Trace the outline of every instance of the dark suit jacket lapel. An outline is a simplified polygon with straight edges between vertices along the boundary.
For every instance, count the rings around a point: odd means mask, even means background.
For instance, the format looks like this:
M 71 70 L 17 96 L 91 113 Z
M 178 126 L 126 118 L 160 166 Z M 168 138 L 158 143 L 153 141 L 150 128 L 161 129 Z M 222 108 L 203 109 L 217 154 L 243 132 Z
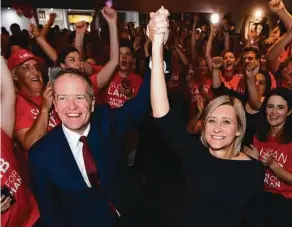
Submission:
M 56 138 L 57 138 L 58 142 L 56 140 L 57 146 L 60 150 L 60 156 L 61 160 L 60 161 L 65 169 L 70 172 L 70 175 L 74 176 L 74 180 L 87 187 L 87 185 L 84 180 L 76 161 L 74 157 L 66 137 L 63 131 L 61 126 L 58 126 L 58 134 Z
M 98 165 L 98 161 L 100 157 L 101 154 L 99 140 L 100 140 L 98 131 L 96 126 L 95 123 L 92 122 L 90 131 L 88 135 L 88 140 L 89 146 L 94 158 L 97 165 Z

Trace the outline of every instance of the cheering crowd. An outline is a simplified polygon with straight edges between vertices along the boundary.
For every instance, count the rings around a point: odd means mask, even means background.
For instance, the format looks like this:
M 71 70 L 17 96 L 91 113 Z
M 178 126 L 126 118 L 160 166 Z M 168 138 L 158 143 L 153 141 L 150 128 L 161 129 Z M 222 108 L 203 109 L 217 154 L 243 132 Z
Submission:
M 246 16 L 239 34 L 230 14 L 219 14 L 219 23 L 211 22 L 197 13 L 183 20 L 173 17 L 162 7 L 156 12 L 150 13 L 149 25 L 135 28 L 133 23 L 128 23 L 127 28 L 118 29 L 117 12 L 112 8 L 106 6 L 100 11 L 107 24 L 101 31 L 95 29 L 96 10 L 90 25 L 84 21 L 76 23 L 74 31 L 60 30 L 58 26 L 53 27 L 56 16 L 53 12 L 45 26 L 31 24 L 29 30 L 21 30 L 17 23 L 10 26 L 11 36 L 3 26 L 1 33 L 1 226 L 10 227 L 161 227 L 197 226 L 204 227 L 292 227 L 292 17 L 281 0 L 270 0 L 269 8 L 278 18 L 277 24 L 267 24 L 267 17 L 245 30 Z

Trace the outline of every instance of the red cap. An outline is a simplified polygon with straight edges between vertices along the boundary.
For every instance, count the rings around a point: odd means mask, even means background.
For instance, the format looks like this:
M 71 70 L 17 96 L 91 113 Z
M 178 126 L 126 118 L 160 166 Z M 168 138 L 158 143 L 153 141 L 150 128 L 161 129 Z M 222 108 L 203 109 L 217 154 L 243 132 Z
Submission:
M 23 49 L 19 49 L 19 50 L 14 53 L 14 54 L 9 57 L 8 62 L 8 66 L 10 70 L 11 70 L 16 67 L 22 64 L 27 61 L 32 59 L 37 61 L 40 62 L 39 58 L 37 57 L 27 50 Z

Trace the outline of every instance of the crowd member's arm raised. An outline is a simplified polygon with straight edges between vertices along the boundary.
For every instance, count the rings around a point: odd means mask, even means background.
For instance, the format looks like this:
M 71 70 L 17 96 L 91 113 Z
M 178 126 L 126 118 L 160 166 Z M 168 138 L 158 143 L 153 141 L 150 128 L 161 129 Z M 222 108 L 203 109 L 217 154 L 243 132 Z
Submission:
M 292 38 L 292 27 L 288 32 L 283 35 L 269 50 L 268 55 L 267 53 L 268 67 L 273 73 L 276 73 L 278 70 L 280 65 L 280 61 L 278 59 L 283 51 L 284 51 L 286 46 L 291 42 Z
M 152 13 L 150 15 L 151 19 L 147 29 L 149 38 L 152 40 L 152 61 L 153 65 L 151 73 L 151 87 L 150 91 L 151 95 L 151 104 L 153 112 L 153 116 L 156 118 L 160 118 L 167 114 L 170 108 L 167 94 L 167 90 L 165 80 L 163 66 L 163 46 L 166 42 L 169 33 L 168 28 L 167 15 L 168 17 L 169 12 L 162 7 L 156 14 Z
M 43 35 L 41 36 L 46 37 L 49 31 L 54 23 L 57 16 L 56 13 L 51 13 L 49 17 L 49 18 L 48 22 L 44 25 L 43 29 L 40 31 L 40 35 Z
M 211 32 L 207 43 L 206 48 L 205 56 L 208 67 L 210 73 L 212 73 L 213 60 L 212 59 L 212 48 L 213 42 L 217 34 L 218 30 L 219 29 L 217 25 L 212 25 L 211 28 Z
M 5 60 L 2 55 L 1 58 L 1 73 L 0 77 L 1 81 L 1 129 L 5 134 L 11 138 L 13 138 L 13 134 L 15 122 L 15 93 L 14 84 L 12 80 L 12 77 L 8 68 L 6 64 Z M 4 188 L 1 188 L 1 214 L 6 211 L 11 207 L 12 203 L 11 204 L 11 199 L 8 195 L 2 194 L 2 189 Z M 1 140 L 1 147 L 3 150 L 2 145 L 4 139 L 6 139 L 2 137 Z M 3 151 L 2 149 L 2 152 L 10 152 L 8 151 Z
M 194 18 L 194 22 L 192 27 L 191 42 L 192 60 L 196 60 L 197 56 L 196 49 L 196 38 L 197 30 L 198 18 L 199 20 L 198 16 L 195 15 Z
M 250 106 L 255 110 L 259 110 L 261 106 L 262 103 L 261 100 L 262 97 L 258 94 L 256 87 L 256 74 L 258 73 L 259 69 L 259 62 L 256 62 L 256 65 L 250 66 L 250 67 L 248 66 L 245 72 L 246 84 L 247 84 L 248 98 Z
M 187 147 L 190 141 L 190 136 L 193 138 L 191 134 L 187 132 L 185 123 L 181 119 L 182 108 L 175 101 L 170 108 L 163 66 L 163 45 L 165 44 L 168 37 L 168 22 L 167 17 L 169 12 L 162 7 L 158 12 L 149 14 L 151 19 L 148 26 L 148 35 L 152 41 L 152 64 L 150 97 L 153 116 L 155 119 L 157 127 L 161 134 L 169 144 L 172 149 L 177 155 L 184 160 L 189 160 L 189 153 Z M 197 140 L 191 142 L 197 143 Z
M 225 32 L 224 41 L 224 50 L 226 51 L 230 51 L 230 36 L 228 31 Z
M 220 68 L 222 67 L 223 61 L 222 57 L 218 56 L 219 57 L 214 57 L 212 60 L 212 87 L 215 89 L 219 88 L 221 86 L 222 82 L 220 78 L 220 71 L 221 73 Z
M 271 11 L 275 12 L 280 18 L 284 23 L 288 30 L 292 29 L 292 15 L 286 10 L 285 6 L 282 1 L 283 0 L 271 0 L 269 3 L 269 4 Z
M 82 58 L 83 57 L 85 56 L 84 49 L 84 38 L 87 31 L 87 25 L 85 21 L 82 21 L 75 23 L 75 39 L 74 46 L 79 52 Z M 87 73 L 90 74 L 91 72 Z M 86 64 L 85 62 L 84 64 Z
M 14 136 L 13 135 L 15 120 L 15 92 L 13 80 L 4 58 L 1 55 L 1 129 L 10 137 Z
M 119 47 L 117 29 L 117 14 L 115 10 L 107 7 L 104 7 L 101 12 L 106 21 L 108 22 L 110 34 L 110 59 L 105 65 L 99 73 L 93 76 L 97 76 L 98 87 L 103 88 L 108 82 L 115 71 L 119 63 Z M 76 32 L 75 46 L 80 52 L 81 48 L 83 53 L 83 40 L 86 29 L 84 27 L 83 29 L 79 32 L 84 34 L 83 35 L 78 32 Z M 85 72 L 89 75 L 93 74 L 92 73 L 92 69 L 91 65 L 86 62 L 84 62 L 84 66 Z M 85 25 L 87 24 L 83 23 L 83 27 L 87 26 Z
M 246 23 L 249 17 L 249 15 L 247 14 L 245 14 L 241 24 L 241 27 L 239 31 L 240 31 L 239 33 L 243 42 L 246 43 Z
M 45 38 L 45 35 L 42 34 L 46 32 L 39 32 L 37 27 L 33 24 L 30 24 L 30 31 L 33 36 L 38 44 L 41 48 L 51 60 L 55 63 L 56 63 L 58 57 L 57 54 L 56 50 L 49 44 Z M 45 28 L 42 30 L 43 31 Z
M 175 49 L 180 58 L 180 59 L 184 66 L 188 66 L 188 59 L 187 57 L 183 52 L 181 48 L 178 44 L 177 42 L 175 45 Z
M 278 58 L 284 50 L 287 45 L 288 45 L 292 38 L 292 15 L 286 10 L 285 6 L 281 0 L 272 0 L 269 2 L 269 6 L 271 10 L 271 11 L 275 12 L 284 23 L 288 31 L 285 35 L 284 35 L 269 49 L 269 53 L 267 54 L 268 64 L 269 69 L 274 73 L 278 71 L 280 63 L 278 60 Z

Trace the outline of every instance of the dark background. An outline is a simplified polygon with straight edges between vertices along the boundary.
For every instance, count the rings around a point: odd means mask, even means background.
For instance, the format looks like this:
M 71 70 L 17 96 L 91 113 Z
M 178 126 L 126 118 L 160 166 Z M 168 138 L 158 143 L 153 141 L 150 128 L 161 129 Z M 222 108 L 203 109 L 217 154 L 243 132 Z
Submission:
M 210 12 L 218 10 L 223 7 L 225 12 L 236 13 L 244 13 L 249 11 L 253 7 L 260 6 L 268 11 L 268 0 L 201 0 L 115 0 L 114 3 L 117 10 L 133 11 L 146 12 L 155 11 L 162 5 L 166 8 L 173 12 Z M 11 5 L 13 3 L 26 3 L 38 8 L 59 8 L 84 9 L 93 9 L 96 7 L 100 8 L 104 5 L 105 1 L 95 0 L 39 0 L 2 0 L 2 7 L 6 7 Z M 284 3 L 290 11 L 292 8 L 292 0 L 284 0 Z

